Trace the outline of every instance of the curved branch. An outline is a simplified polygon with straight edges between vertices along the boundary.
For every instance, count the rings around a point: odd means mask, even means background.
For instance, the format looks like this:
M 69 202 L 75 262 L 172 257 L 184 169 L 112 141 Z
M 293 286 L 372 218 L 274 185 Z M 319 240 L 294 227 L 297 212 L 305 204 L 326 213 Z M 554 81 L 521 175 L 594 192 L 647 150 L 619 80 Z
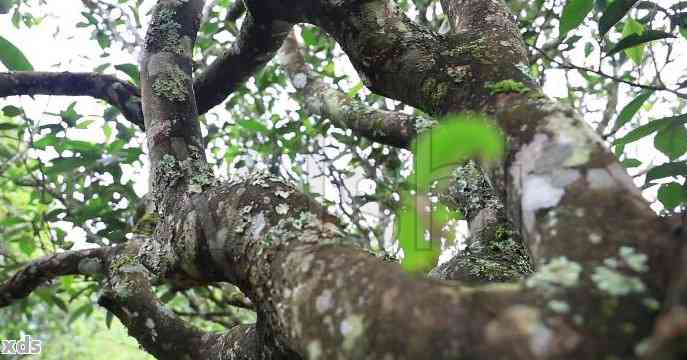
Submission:
M 248 11 L 244 20 L 238 38 L 226 52 L 197 77 L 194 83 L 194 89 L 196 96 L 198 111 L 201 115 L 223 101 L 240 85 L 268 62 L 274 55 L 292 27 L 291 23 L 261 17 L 257 18 Z
M 0 307 L 4 307 L 9 305 L 16 301 L 27 297 L 30 293 L 43 284 L 58 277 L 68 275 L 92 275 L 102 273 L 104 268 L 102 265 L 106 263 L 114 248 L 108 247 L 102 247 L 100 248 L 70 251 L 49 255 L 33 261 L 17 272 L 5 283 L 0 286 Z
M 327 84 L 321 77 L 306 64 L 294 33 L 290 34 L 284 42 L 280 50 L 279 58 L 290 79 L 293 86 L 304 99 L 304 107 L 312 114 L 328 118 L 333 121 L 335 125 L 345 129 L 351 129 L 355 134 L 380 143 L 398 147 L 407 148 L 416 134 L 416 128 L 424 124 L 431 124 L 430 120 L 403 113 L 374 109 Z
M 0 97 L 20 95 L 54 95 L 89 96 L 103 100 L 120 110 L 127 120 L 144 129 L 144 123 L 139 89 L 131 83 L 121 80 L 113 76 L 94 73 L 44 72 L 30 72 L 21 71 L 17 72 L 0 73 Z

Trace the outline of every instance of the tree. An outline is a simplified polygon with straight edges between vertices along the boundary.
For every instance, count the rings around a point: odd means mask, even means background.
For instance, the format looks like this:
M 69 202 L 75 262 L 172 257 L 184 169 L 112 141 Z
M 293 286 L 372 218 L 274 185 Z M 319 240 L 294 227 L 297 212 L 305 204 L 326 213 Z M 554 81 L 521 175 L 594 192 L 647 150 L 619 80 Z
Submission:
M 658 68 L 650 85 L 642 85 L 642 78 L 616 74 L 628 59 L 643 65 L 646 42 L 661 40 L 669 50 L 675 35 L 625 21 L 623 38 L 602 51 L 614 73 L 573 65 L 563 53 L 577 41 L 567 37 L 594 8 L 592 1 L 569 0 L 560 13 L 546 9 L 544 25 L 536 25 L 543 7 L 517 1 L 510 4 L 533 33 L 522 34 L 508 7 L 500 1 L 441 0 L 448 30 L 440 34 L 435 2 L 415 1 L 421 15 L 416 23 L 392 0 L 283 2 L 214 2 L 206 8 L 203 0 L 160 0 L 155 4 L 141 49 L 140 80 L 135 66 L 117 65 L 133 82 L 98 73 L 36 73 L 14 45 L 3 50 L 3 63 L 20 71 L 0 74 L 0 96 L 45 94 L 95 97 L 114 107 L 104 114 L 111 121 L 119 114 L 144 131 L 150 165 L 150 192 L 140 200 L 121 179 L 121 165 L 135 160 L 141 150 L 127 146 L 135 130 L 117 122 L 119 140 L 105 146 L 69 139 L 65 126 L 84 126 L 73 106 L 60 113 L 62 123 L 40 129 L 8 120 L 4 126 L 30 138 L 33 149 L 56 148 L 59 154 L 46 169 L 40 158 L 32 158 L 11 177 L 13 185 L 31 187 L 51 210 L 36 217 L 33 234 L 65 249 L 64 235 L 45 224 L 62 219 L 84 226 L 87 239 L 98 247 L 57 252 L 24 264 L 0 288 L 0 305 L 7 306 L 25 298 L 46 281 L 69 275 L 89 275 L 100 292 L 98 303 L 119 319 L 146 351 L 161 359 L 340 358 L 344 359 L 567 358 L 681 358 L 685 353 L 685 288 L 682 231 L 669 217 L 657 217 L 619 160 L 577 111 L 581 104 L 571 96 L 568 103 L 548 97 L 530 72 L 530 61 L 574 69 L 591 77 L 589 90 L 603 84 L 609 103 L 598 130 L 612 140 L 651 94 L 643 93 L 622 110 L 609 136 L 606 132 L 618 101 L 618 83 L 670 94 L 685 103 L 679 84 L 666 86 Z M 463 114 L 463 119 L 488 116 L 508 140 L 501 162 L 472 162 L 458 172 L 466 185 L 446 194 L 471 222 L 472 244 L 432 275 L 454 281 L 440 281 L 404 271 L 395 261 L 372 255 L 320 202 L 279 175 L 295 174 L 281 169 L 281 152 L 308 151 L 308 146 L 287 145 L 289 131 L 301 137 L 327 133 L 346 143 L 354 136 L 405 149 L 428 127 L 450 114 Z M 252 309 L 258 320 L 253 324 L 238 323 L 218 333 L 199 328 L 165 305 L 154 289 L 164 285 L 176 291 L 211 289 L 225 283 L 235 285 L 245 296 L 232 297 L 232 305 Z M 314 25 L 300 31 L 305 44 L 333 55 L 335 40 L 371 92 L 416 108 L 416 113 L 383 110 L 328 83 L 332 70 L 309 67 L 292 27 L 302 23 Z M 226 106 L 239 120 L 247 109 L 261 115 L 274 105 L 270 84 L 283 82 L 286 74 L 304 107 L 297 114 L 329 121 L 303 121 L 301 126 L 244 118 L 234 127 L 220 128 L 201 116 L 233 94 Z M 218 181 L 208 160 L 215 140 L 229 138 L 226 158 L 241 152 L 236 137 L 250 138 L 258 158 L 269 159 L 270 173 L 254 173 L 227 181 Z M 624 145 L 657 131 L 656 147 L 674 160 L 685 154 L 684 114 L 647 122 L 612 142 L 620 157 Z M 138 43 L 120 35 L 122 27 L 140 26 L 138 6 L 131 6 L 131 24 L 111 14 L 119 5 L 84 0 L 85 16 L 103 50 L 116 41 L 133 48 Z M 373 155 L 373 164 L 357 153 L 359 167 L 374 178 L 379 164 L 400 183 L 399 156 L 393 149 Z M 618 0 L 595 10 L 600 32 L 608 33 L 636 2 Z M 666 8 L 643 2 L 653 16 L 648 25 L 662 13 L 670 31 L 685 31 L 684 4 Z M 663 185 L 658 195 L 669 210 L 680 207 L 685 197 L 681 185 Z M 241 28 L 228 51 L 212 35 L 232 25 L 245 12 Z M 675 161 L 650 170 L 654 179 L 684 174 L 684 163 Z M 134 212 L 134 204 L 112 206 L 124 195 L 139 202 L 136 234 L 131 237 L 125 218 Z M 379 237 L 338 201 L 363 238 Z M 537 30 L 550 34 L 553 23 L 560 34 L 539 48 Z M 5 116 L 30 118 L 14 106 L 4 108 Z M 116 181 L 93 181 L 93 173 L 109 173 Z M 240 87 L 254 74 L 255 95 Z M 403 211 L 403 205 L 376 199 L 388 209 Z M 339 169 L 330 165 L 329 174 L 343 187 Z M 278 50 L 283 73 L 270 61 Z M 152 222 L 154 231 L 141 231 L 140 226 Z M 413 253 L 405 246 L 403 262 Z M 331 125 L 350 132 L 330 132 Z M 34 142 L 35 130 L 46 131 Z

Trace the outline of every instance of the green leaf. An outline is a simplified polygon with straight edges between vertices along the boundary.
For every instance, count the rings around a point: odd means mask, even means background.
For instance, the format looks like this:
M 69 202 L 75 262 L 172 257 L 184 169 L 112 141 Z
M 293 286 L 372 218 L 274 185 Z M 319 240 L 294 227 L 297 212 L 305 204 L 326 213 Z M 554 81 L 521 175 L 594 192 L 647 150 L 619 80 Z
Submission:
M 315 46 L 317 43 L 317 36 L 315 33 L 315 29 L 311 27 L 305 27 L 303 28 L 302 29 L 302 35 L 304 42 L 305 46 Z
M 53 165 L 45 169 L 46 175 L 51 175 L 69 172 L 73 171 L 82 166 L 86 167 L 92 164 L 92 160 L 75 157 L 68 158 L 59 158 L 51 160 Z
M 624 38 L 633 34 L 641 35 L 645 30 L 645 26 L 633 19 L 628 19 L 624 25 L 622 34 Z M 645 45 L 639 45 L 624 49 L 625 54 L 636 64 L 639 65 L 641 64 L 644 54 Z
M 139 85 L 140 85 L 140 72 L 138 66 L 134 64 L 128 63 L 127 64 L 123 64 L 115 65 L 114 67 L 118 70 L 124 72 L 132 80 L 134 84 Z
M 14 117 L 19 115 L 23 113 L 22 109 L 12 105 L 7 105 L 9 106 L 5 106 L 2 110 L 3 114 L 8 117 Z
M 618 21 L 620 21 L 638 0 L 615 0 L 607 7 L 602 16 L 599 20 L 598 25 L 599 30 L 599 34 L 602 38 Z
M 59 297 L 53 294 L 51 294 L 50 297 L 53 303 L 61 310 L 65 313 L 68 313 L 69 311 L 67 304 Z
M 579 26 L 584 20 L 587 15 L 592 9 L 594 4 L 594 0 L 567 0 L 561 16 L 559 28 L 559 38 L 564 38 L 568 32 Z
M 636 97 L 622 109 L 614 124 L 613 131 L 617 130 L 630 121 L 637 112 L 641 107 L 646 100 L 653 94 L 653 91 L 648 90 L 641 93 Z
M 687 120 L 687 114 L 677 116 L 664 118 L 653 120 L 646 124 L 635 128 L 623 137 L 614 141 L 613 145 L 624 145 L 641 139 L 674 123 L 684 124 Z
M 10 130 L 15 129 L 19 127 L 19 125 L 11 123 L 0 123 L 0 131 L 5 130 Z
M 49 145 L 53 145 L 53 146 L 58 143 L 59 139 L 54 135 L 50 134 L 34 142 L 33 143 L 33 147 L 37 149 L 44 150 Z
M 257 132 L 261 133 L 265 133 L 269 131 L 269 130 L 265 125 L 258 121 L 254 119 L 246 119 L 238 122 L 239 125 L 244 128 Z
M 661 185 L 658 191 L 657 197 L 659 201 L 663 204 L 665 208 L 671 210 L 680 205 L 684 203 L 687 199 L 687 192 L 683 187 L 683 186 L 675 182 L 670 183 Z
M 623 50 L 642 44 L 656 40 L 667 38 L 674 38 L 675 36 L 671 34 L 662 31 L 654 30 L 648 30 L 640 35 L 636 34 L 632 34 L 623 38 L 610 50 L 607 52 L 606 57 L 611 56 Z
M 32 71 L 33 67 L 25 56 L 20 50 L 4 37 L 0 36 L 0 61 L 11 71 Z
M 362 82 L 359 82 L 351 88 L 347 93 L 347 97 L 348 96 L 352 98 L 355 98 L 358 93 L 362 90 L 364 85 L 363 84 Z
M 684 124 L 676 122 L 659 130 L 654 140 L 655 148 L 668 156 L 671 161 L 678 158 L 686 152 L 687 152 L 687 130 L 684 125 Z
M 687 162 L 683 161 L 679 162 L 673 162 L 667 163 L 651 168 L 647 173 L 645 183 L 648 183 L 654 180 L 668 177 L 681 176 L 687 176 Z
M 640 166 L 642 163 L 640 160 L 631 158 L 630 159 L 626 159 L 622 161 L 622 165 L 626 168 L 632 168 Z
M 36 245 L 33 238 L 32 237 L 28 237 L 23 239 L 19 242 L 19 248 L 22 253 L 27 256 L 31 256 L 35 250 L 36 249 Z

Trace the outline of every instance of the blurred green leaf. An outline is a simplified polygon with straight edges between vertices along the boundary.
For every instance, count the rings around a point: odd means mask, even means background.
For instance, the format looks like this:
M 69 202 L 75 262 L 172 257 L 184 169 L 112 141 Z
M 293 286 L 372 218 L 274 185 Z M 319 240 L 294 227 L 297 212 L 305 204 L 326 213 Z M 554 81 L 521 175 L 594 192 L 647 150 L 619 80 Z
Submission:
M 674 123 L 684 124 L 687 120 L 687 114 L 653 120 L 646 124 L 635 128 L 623 137 L 614 141 L 613 145 L 624 145 L 641 139 Z
M 638 34 L 632 34 L 621 39 L 612 49 L 607 52 L 606 56 L 611 56 L 623 50 L 639 45 L 649 42 L 661 39 L 668 38 L 674 38 L 675 36 L 671 34 L 661 31 L 655 30 L 647 30 L 640 35 Z
M 654 140 L 655 148 L 662 152 L 672 160 L 676 159 L 687 152 L 687 131 L 684 124 L 676 122 L 659 130 Z
M 561 16 L 559 28 L 559 37 L 564 38 L 568 32 L 579 26 L 584 20 L 587 15 L 592 9 L 594 5 L 594 0 L 567 0 Z
M 413 191 L 406 191 L 401 194 L 401 207 L 397 214 L 396 223 L 397 237 L 404 254 L 401 265 L 408 272 L 425 272 L 435 266 L 441 250 L 439 238 L 444 236 L 444 226 L 451 220 L 460 218 L 460 213 L 452 210 L 440 203 L 433 204 L 427 195 L 433 183 L 448 178 L 456 167 L 471 158 L 478 157 L 486 161 L 500 158 L 504 151 L 504 142 L 501 134 L 484 115 L 472 113 L 463 113 L 446 117 L 435 127 L 422 133 L 411 146 L 414 156 L 414 171 L 407 183 Z M 445 238 L 453 238 L 448 234 Z
M 125 63 L 127 64 L 121 64 L 113 66 L 118 70 L 123 72 L 127 75 L 128 75 L 132 82 L 138 86 L 140 86 L 140 73 L 139 68 L 137 65 L 129 63 Z
M 22 109 L 12 105 L 6 105 L 2 110 L 3 114 L 8 117 L 14 117 L 19 115 L 23 113 Z
M 603 14 L 598 23 L 599 27 L 599 35 L 604 36 L 617 22 L 621 20 L 634 5 L 638 0 L 615 0 L 604 10 Z
M 661 185 L 658 191 L 657 196 L 658 200 L 663 204 L 665 208 L 671 210 L 687 201 L 687 191 L 682 187 L 684 186 L 674 182 L 669 183 Z
M 680 162 L 673 162 L 667 163 L 651 168 L 647 173 L 645 182 L 648 183 L 654 180 L 660 179 L 668 177 L 681 176 L 687 176 L 687 162 L 682 161 Z
M 620 128 L 632 119 L 644 103 L 654 92 L 650 90 L 642 92 L 623 108 L 617 118 L 613 127 L 614 132 Z
M 0 36 L 0 61 L 11 71 L 32 71 L 33 67 L 23 53 L 14 45 L 4 37 Z

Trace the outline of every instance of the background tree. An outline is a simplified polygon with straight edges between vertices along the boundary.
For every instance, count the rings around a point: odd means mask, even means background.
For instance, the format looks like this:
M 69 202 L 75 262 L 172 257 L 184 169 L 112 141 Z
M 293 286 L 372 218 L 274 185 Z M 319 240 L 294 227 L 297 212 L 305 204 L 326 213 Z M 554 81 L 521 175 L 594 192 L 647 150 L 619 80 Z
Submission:
M 3 197 L 0 301 L 4 338 L 18 338 L 20 332 L 59 331 L 63 326 L 53 309 L 68 312 L 71 320 L 92 314 L 97 303 L 107 310 L 106 324 L 116 316 L 145 350 L 158 358 L 410 358 L 607 358 L 680 358 L 684 356 L 685 288 L 681 216 L 687 196 L 683 184 L 687 146 L 684 65 L 676 61 L 685 53 L 686 3 L 588 0 L 508 2 L 473 0 L 416 1 L 210 2 L 195 0 L 127 1 L 83 0 L 83 21 L 75 25 L 89 32 L 103 51 L 92 72 L 37 72 L 16 44 L 1 36 L 0 59 L 10 72 L 0 74 L 0 96 L 5 97 L 0 148 Z M 507 144 L 502 162 L 473 161 L 455 171 L 453 182 L 432 187 L 423 177 L 422 139 L 431 137 L 444 165 L 466 160 L 465 154 L 499 148 L 488 126 L 472 126 L 474 118 L 487 118 L 502 131 Z M 403 271 L 394 257 L 407 269 L 422 272 L 435 262 L 440 240 L 452 251 L 453 231 L 425 225 L 427 217 L 452 227 L 445 205 L 462 212 L 471 232 L 456 256 L 430 273 L 437 281 Z M 85 115 L 77 103 L 35 116 L 17 95 L 87 96 L 101 100 L 102 115 Z M 0 12 L 18 28 L 42 26 L 41 1 L 0 1 Z M 148 186 L 137 185 L 131 173 L 139 168 L 150 168 Z M 550 79 L 567 87 L 562 97 L 551 94 Z M 658 198 L 659 218 L 639 190 L 649 199 Z M 129 53 L 129 62 L 112 64 L 118 53 Z M 644 155 L 652 135 L 656 151 L 654 157 Z M 411 188 L 422 206 L 405 201 Z M 416 166 L 407 150 L 414 144 Z M 425 228 L 434 242 L 423 238 Z

